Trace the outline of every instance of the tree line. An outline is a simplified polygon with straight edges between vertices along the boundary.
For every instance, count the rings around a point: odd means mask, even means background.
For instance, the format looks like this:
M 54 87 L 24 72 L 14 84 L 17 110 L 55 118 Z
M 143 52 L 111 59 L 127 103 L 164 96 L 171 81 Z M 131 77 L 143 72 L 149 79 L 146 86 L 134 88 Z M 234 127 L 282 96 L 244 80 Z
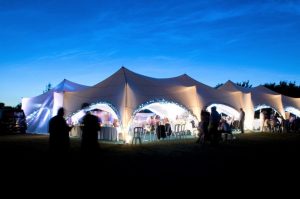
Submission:
M 262 85 L 273 91 L 286 96 L 298 98 L 300 97 L 300 85 L 297 85 L 295 81 L 293 82 L 281 81 L 278 83 L 266 83 Z M 239 82 L 235 83 L 239 86 L 247 88 L 252 88 L 252 86 L 249 81 L 248 79 L 247 81 Z M 215 88 L 219 88 L 220 86 L 225 85 L 222 83 L 220 83 L 216 85 Z
M 296 85 L 296 84 L 297 83 L 293 82 L 280 81 L 279 84 L 273 83 L 267 83 L 263 85 L 268 88 L 270 88 L 269 89 L 281 94 L 291 97 L 300 97 L 300 85 Z

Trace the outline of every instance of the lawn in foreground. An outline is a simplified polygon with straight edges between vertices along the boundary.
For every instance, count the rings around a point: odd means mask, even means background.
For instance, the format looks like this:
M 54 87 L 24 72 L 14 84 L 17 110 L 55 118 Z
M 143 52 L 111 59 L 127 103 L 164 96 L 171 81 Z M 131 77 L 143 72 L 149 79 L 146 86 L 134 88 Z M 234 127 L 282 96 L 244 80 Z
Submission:
M 250 134 L 238 135 L 236 140 L 231 143 L 223 143 L 216 147 L 207 146 L 203 148 L 192 139 L 177 141 L 161 141 L 142 145 L 114 144 L 100 143 L 100 148 L 93 155 L 87 156 L 80 152 L 80 139 L 71 139 L 71 149 L 69 154 L 62 159 L 52 158 L 48 151 L 48 136 L 38 135 L 22 135 L 0 136 L 0 145 L 1 169 L 7 169 L 19 172 L 25 171 L 36 172 L 55 170 L 69 172 L 77 175 L 86 172 L 93 173 L 98 176 L 125 176 L 151 176 L 170 177 L 223 176 L 284 175 L 288 175 L 292 176 L 299 175 L 298 153 L 300 148 L 300 134 L 294 134 L 248 133 Z

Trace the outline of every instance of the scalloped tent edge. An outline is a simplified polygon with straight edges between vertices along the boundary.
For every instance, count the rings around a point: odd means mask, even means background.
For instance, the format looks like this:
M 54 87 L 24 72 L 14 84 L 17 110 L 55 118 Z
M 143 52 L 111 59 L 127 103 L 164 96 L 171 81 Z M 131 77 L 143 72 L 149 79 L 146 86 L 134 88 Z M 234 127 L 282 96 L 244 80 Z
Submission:
M 245 125 L 245 129 L 250 129 L 254 119 L 254 107 L 259 104 L 267 104 L 275 108 L 284 116 L 285 107 L 293 107 L 300 110 L 300 98 L 292 98 L 280 95 L 262 86 L 251 88 L 243 88 L 229 81 L 217 89 L 213 88 L 198 81 L 185 74 L 169 78 L 155 78 L 142 75 L 123 67 L 107 78 L 93 86 L 86 86 L 74 83 L 64 79 L 58 86 L 46 93 L 32 98 L 22 98 L 22 106 L 27 116 L 35 112 L 35 117 L 31 125 L 34 127 L 30 132 L 37 133 L 46 133 L 47 125 L 50 116 L 54 115 L 59 107 L 64 107 L 66 111 L 66 115 L 70 115 L 75 112 L 81 109 L 81 104 L 86 103 L 92 104 L 100 101 L 104 101 L 109 103 L 119 112 L 124 129 L 128 125 L 133 114 L 140 105 L 158 99 L 174 102 L 181 105 L 190 111 L 200 119 L 200 113 L 202 108 L 211 104 L 217 103 L 229 106 L 237 110 L 243 108 L 246 114 Z M 68 89 L 69 86 L 75 89 Z M 43 114 L 43 108 L 46 109 Z

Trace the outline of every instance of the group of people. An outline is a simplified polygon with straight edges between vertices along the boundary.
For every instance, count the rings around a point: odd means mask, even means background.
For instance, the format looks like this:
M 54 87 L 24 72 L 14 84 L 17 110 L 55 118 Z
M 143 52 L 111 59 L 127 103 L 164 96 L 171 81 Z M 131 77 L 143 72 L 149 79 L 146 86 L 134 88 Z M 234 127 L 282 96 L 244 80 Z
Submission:
M 200 121 L 198 126 L 199 136 L 196 142 L 198 143 L 202 143 L 203 144 L 208 141 L 213 145 L 217 145 L 221 139 L 221 134 L 223 133 L 227 133 L 231 134 L 232 132 L 231 128 L 232 124 L 230 124 L 224 119 L 221 116 L 217 111 L 215 106 L 214 106 L 212 107 L 211 108 L 211 113 L 208 112 L 206 107 L 203 108 L 201 112 L 201 121 Z M 244 110 L 240 107 L 239 129 L 240 128 L 241 133 L 244 133 L 244 128 L 245 114 Z
M 69 151 L 70 143 L 69 133 L 72 128 L 73 127 L 68 125 L 64 117 L 65 112 L 63 107 L 58 110 L 57 115 L 50 119 L 49 124 L 49 138 L 50 150 L 52 153 L 61 154 L 67 153 Z M 93 115 L 89 112 L 87 112 L 83 119 L 82 133 L 81 142 L 81 147 L 83 152 L 90 151 L 95 151 L 98 147 L 98 132 L 101 128 L 99 124 L 98 117 Z
M 201 112 L 201 121 L 198 126 L 199 136 L 197 142 L 206 141 L 210 141 L 212 145 L 216 145 L 220 140 L 222 132 L 227 133 L 231 133 L 231 125 L 226 120 L 221 118 L 221 115 L 217 112 L 216 107 L 211 107 L 211 114 L 204 108 Z M 70 146 L 70 142 L 69 133 L 72 128 L 73 127 L 68 125 L 64 117 L 64 108 L 59 108 L 57 115 L 52 118 L 49 123 L 49 137 L 50 151 L 56 153 L 56 152 L 61 153 L 68 152 Z M 82 130 L 81 145 L 82 151 L 89 151 L 94 150 L 98 148 L 98 132 L 101 128 L 98 117 L 94 115 L 89 112 L 88 111 L 82 120 Z M 163 138 L 170 136 L 172 132 L 170 124 L 167 118 L 160 120 L 160 118 L 156 118 L 151 116 L 149 123 L 150 127 L 150 131 L 156 131 L 158 139 Z M 244 133 L 244 127 L 245 113 L 241 107 L 239 124 L 241 133 Z
M 163 119 L 161 119 L 159 115 L 155 115 L 157 116 L 150 116 L 149 121 L 148 119 L 149 132 L 155 132 L 158 140 L 162 138 L 166 138 L 166 137 L 171 135 L 172 132 L 170 123 L 168 118 L 166 117 Z
M 299 128 L 299 119 L 296 119 L 296 117 L 292 115 L 286 116 L 289 118 L 285 119 L 276 113 L 277 114 L 272 114 L 268 115 L 266 111 L 261 111 L 260 114 L 260 131 L 263 132 L 274 132 L 278 133 L 285 132 L 297 132 Z

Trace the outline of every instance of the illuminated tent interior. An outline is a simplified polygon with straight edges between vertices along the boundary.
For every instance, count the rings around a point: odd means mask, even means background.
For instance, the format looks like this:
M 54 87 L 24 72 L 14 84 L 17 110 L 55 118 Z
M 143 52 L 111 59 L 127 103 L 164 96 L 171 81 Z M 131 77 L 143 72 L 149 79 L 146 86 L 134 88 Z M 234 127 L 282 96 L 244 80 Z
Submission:
M 108 104 L 112 110 L 108 111 L 115 116 L 119 120 L 123 133 L 127 133 L 134 119 L 138 112 L 144 109 L 149 109 L 151 112 L 172 118 L 175 116 L 170 111 L 176 108 L 170 106 L 175 105 L 187 111 L 199 120 L 201 109 L 212 104 L 216 105 L 219 111 L 227 115 L 231 115 L 238 119 L 238 112 L 241 107 L 246 112 L 245 129 L 252 129 L 254 120 L 254 108 L 260 105 L 267 105 L 273 108 L 285 117 L 285 111 L 289 110 L 299 117 L 300 103 L 300 98 L 292 98 L 281 95 L 270 90 L 262 86 L 251 88 L 243 88 L 229 81 L 217 89 L 208 86 L 196 80 L 185 74 L 176 77 L 168 78 L 154 78 L 140 75 L 123 67 L 106 79 L 93 86 L 88 87 L 65 80 L 54 89 L 46 93 L 36 97 L 22 99 L 22 106 L 28 119 L 29 127 L 28 131 L 34 133 L 47 133 L 47 125 L 50 117 L 56 114 L 58 107 L 64 107 L 68 117 L 78 114 L 82 111 L 81 104 L 86 103 L 93 105 L 98 104 Z M 160 101 L 170 102 L 171 105 L 158 105 Z M 103 107 L 97 107 L 103 110 Z
M 230 107 L 222 104 L 211 104 L 211 105 L 207 107 L 207 111 L 210 112 L 211 112 L 211 109 L 214 105 L 216 108 L 217 112 L 218 112 L 222 115 L 228 116 L 234 119 L 234 120 L 238 120 L 239 118 L 239 112 L 233 108 Z
M 108 105 L 110 104 L 102 103 L 96 103 L 80 110 L 79 110 L 72 115 L 71 115 L 67 118 L 69 123 L 73 124 L 71 125 L 76 125 L 80 123 L 81 121 L 81 120 L 86 113 L 88 111 L 92 112 L 92 114 L 96 115 L 99 119 L 100 117 L 105 126 L 105 122 L 109 122 L 113 123 L 113 120 L 119 120 L 119 117 L 118 117 L 116 112 Z M 106 119 L 106 117 L 108 114 L 109 119 Z
M 246 114 L 245 126 L 249 129 L 256 129 L 258 121 L 255 121 L 254 114 L 255 111 L 265 108 L 270 108 L 286 119 L 287 119 L 287 112 L 291 113 L 296 116 L 300 118 L 300 98 L 294 98 L 282 95 L 271 90 L 263 86 L 259 86 L 251 88 L 245 88 L 237 85 L 231 81 L 227 81 L 226 83 L 218 88 L 218 90 L 233 93 L 239 93 L 244 96 L 248 95 L 248 100 L 245 100 L 242 106 L 245 110 Z M 248 104 L 245 102 L 248 101 Z
M 175 124 L 180 123 L 185 123 L 186 125 L 185 130 L 190 130 L 192 133 L 192 129 L 191 120 L 198 124 L 198 119 L 190 112 L 183 107 L 177 104 L 172 102 L 163 101 L 160 101 L 156 102 L 150 103 L 135 111 L 133 118 L 133 119 L 129 125 L 129 132 L 132 132 L 133 128 L 142 126 L 144 127 L 148 125 L 151 116 L 155 117 L 158 116 L 162 122 L 165 118 L 166 119 L 168 120 L 171 126 L 171 129 L 174 129 Z M 146 110 L 148 111 L 143 111 Z

